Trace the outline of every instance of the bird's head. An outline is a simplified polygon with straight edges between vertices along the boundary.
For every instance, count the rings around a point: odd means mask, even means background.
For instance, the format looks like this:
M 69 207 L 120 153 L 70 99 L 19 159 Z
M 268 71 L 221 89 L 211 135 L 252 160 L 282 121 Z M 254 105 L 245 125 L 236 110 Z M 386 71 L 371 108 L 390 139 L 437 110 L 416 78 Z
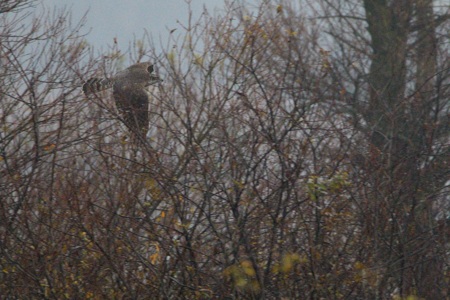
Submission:
M 135 69 L 137 69 L 141 71 L 141 73 L 143 69 L 146 75 L 147 76 L 145 76 L 148 81 L 148 86 L 151 85 L 158 83 L 162 81 L 164 81 L 157 75 L 153 74 L 154 70 L 154 65 L 150 62 L 141 62 L 143 63 L 138 63 L 133 65 L 129 67 L 130 70 Z

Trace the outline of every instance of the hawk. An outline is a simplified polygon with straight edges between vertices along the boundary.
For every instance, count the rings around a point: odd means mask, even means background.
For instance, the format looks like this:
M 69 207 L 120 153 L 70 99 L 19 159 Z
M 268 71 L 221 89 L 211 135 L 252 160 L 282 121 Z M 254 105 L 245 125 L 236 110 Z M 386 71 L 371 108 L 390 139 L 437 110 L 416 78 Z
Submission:
M 148 62 L 143 62 L 132 65 L 124 70 L 119 72 L 111 78 L 90 78 L 83 86 L 83 90 L 86 95 L 93 94 L 113 87 L 113 96 L 118 110 L 122 117 L 124 123 L 131 132 L 134 137 L 145 137 L 148 130 L 149 121 L 148 112 L 150 96 L 148 87 L 162 81 L 158 76 L 153 74 L 154 68 L 152 63 Z

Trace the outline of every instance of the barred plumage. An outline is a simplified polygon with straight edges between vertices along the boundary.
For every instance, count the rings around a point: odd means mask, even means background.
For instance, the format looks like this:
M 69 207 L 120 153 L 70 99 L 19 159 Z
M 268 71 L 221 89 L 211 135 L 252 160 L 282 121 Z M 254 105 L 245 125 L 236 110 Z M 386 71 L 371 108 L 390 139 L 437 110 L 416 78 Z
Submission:
M 118 110 L 122 116 L 124 123 L 135 137 L 145 137 L 148 130 L 148 118 L 149 98 L 150 94 L 148 90 L 148 87 L 162 81 L 159 77 L 153 74 L 154 69 L 152 64 L 148 62 L 135 64 L 122 71 L 118 72 L 114 77 L 109 79 L 105 78 L 90 78 L 83 86 L 83 92 L 87 95 L 102 91 L 112 87 L 113 89 L 113 96 Z
M 113 81 L 109 79 L 103 78 L 90 78 L 83 86 L 83 92 L 87 95 L 89 94 L 98 92 L 112 87 L 113 85 Z

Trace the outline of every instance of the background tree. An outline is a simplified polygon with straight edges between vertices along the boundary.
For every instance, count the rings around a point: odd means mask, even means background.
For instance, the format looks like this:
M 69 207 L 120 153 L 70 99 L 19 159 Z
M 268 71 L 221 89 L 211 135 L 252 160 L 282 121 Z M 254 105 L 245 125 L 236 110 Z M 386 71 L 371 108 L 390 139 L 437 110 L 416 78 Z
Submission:
M 437 219 L 447 216 L 449 156 L 448 140 L 449 112 L 448 78 L 449 74 L 448 55 L 445 50 L 448 37 L 445 31 L 448 26 L 448 11 L 435 9 L 432 1 L 377 1 L 367 0 L 359 5 L 328 0 L 323 7 L 335 45 L 341 49 L 341 61 L 336 62 L 341 85 L 352 92 L 350 109 L 357 112 L 359 128 L 367 138 L 367 145 L 363 167 L 370 178 L 370 188 L 366 190 L 364 198 L 367 202 L 362 213 L 364 225 L 371 240 L 369 247 L 374 250 L 375 266 L 384 270 L 379 283 L 379 291 L 393 280 L 399 289 L 399 294 L 404 296 L 416 293 L 425 298 L 440 298 L 446 277 L 437 275 L 448 261 L 439 257 L 446 251 L 439 247 L 441 234 L 436 235 Z M 367 63 L 367 67 L 355 67 L 355 55 Z M 354 29 L 364 27 L 363 22 L 367 24 L 367 33 Z M 343 27 L 353 31 L 348 35 L 342 35 Z M 341 74 L 348 74 L 343 79 Z M 336 19 L 335 15 L 343 16 Z

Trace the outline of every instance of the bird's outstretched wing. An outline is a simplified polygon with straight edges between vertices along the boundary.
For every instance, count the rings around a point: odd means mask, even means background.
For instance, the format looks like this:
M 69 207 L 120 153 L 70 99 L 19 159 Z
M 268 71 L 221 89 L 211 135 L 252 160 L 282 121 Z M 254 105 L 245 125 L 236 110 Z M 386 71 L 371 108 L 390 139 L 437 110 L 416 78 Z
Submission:
M 135 137 L 140 137 L 144 138 L 147 134 L 149 122 L 148 110 L 149 108 L 149 94 L 145 89 L 139 86 L 130 85 L 132 86 L 122 87 L 118 88 L 114 87 L 113 91 L 113 95 L 117 108 L 123 119 L 123 122 Z

